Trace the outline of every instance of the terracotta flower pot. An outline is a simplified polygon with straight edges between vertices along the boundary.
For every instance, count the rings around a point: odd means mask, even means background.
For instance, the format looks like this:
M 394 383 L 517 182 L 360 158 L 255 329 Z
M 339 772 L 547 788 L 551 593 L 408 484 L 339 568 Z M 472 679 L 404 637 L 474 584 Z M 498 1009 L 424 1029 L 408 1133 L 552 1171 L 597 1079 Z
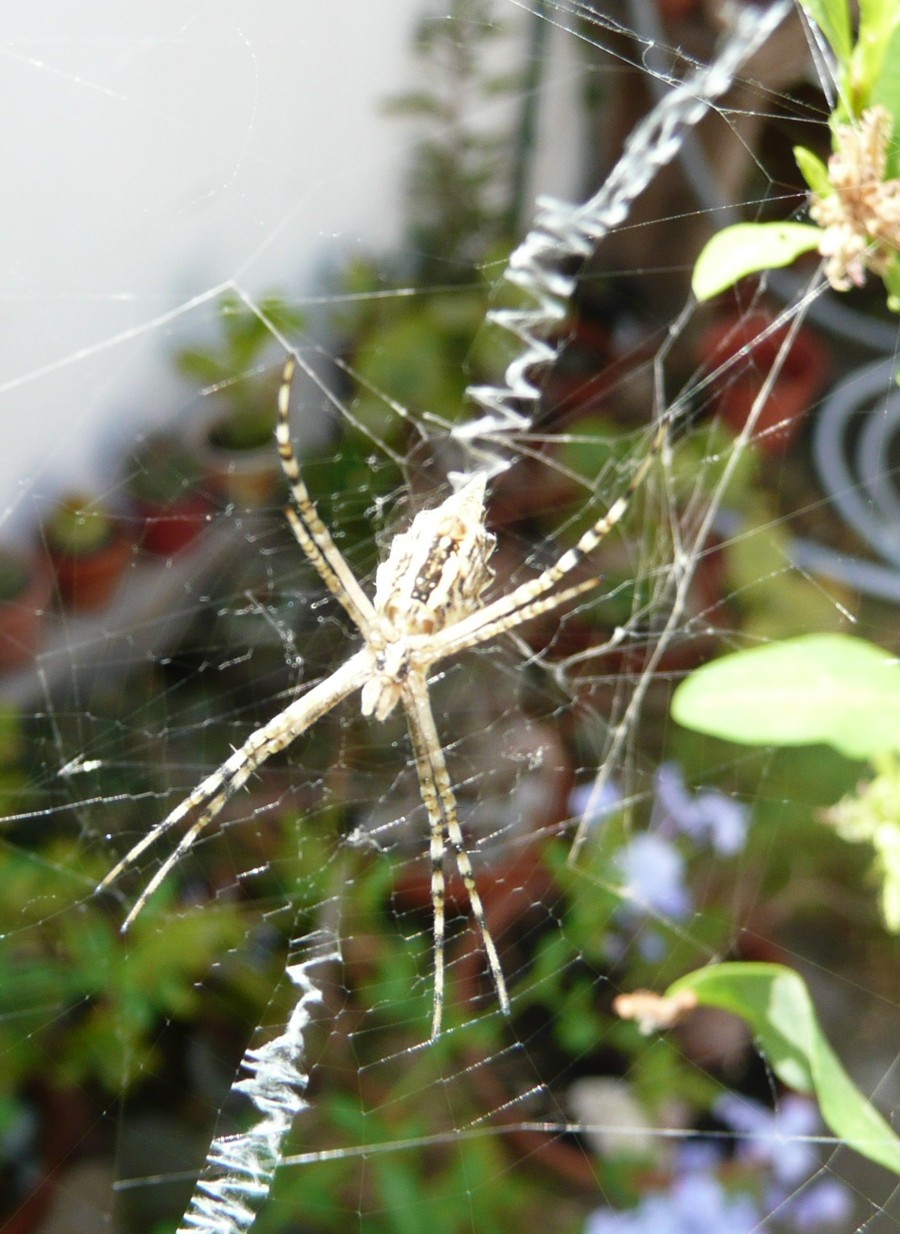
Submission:
M 283 475 L 274 440 L 274 420 L 269 433 L 264 416 L 258 436 L 247 435 L 243 441 L 230 434 L 230 416 L 217 412 L 200 425 L 193 440 L 194 449 L 206 475 L 206 486 L 223 500 L 245 508 L 264 508 L 278 503 L 283 485 Z
M 701 336 L 697 350 L 701 366 L 709 372 L 727 366 L 712 382 L 712 399 L 715 412 L 739 434 L 748 421 L 771 368 L 789 332 L 789 326 L 780 327 L 766 337 L 760 337 L 771 325 L 772 319 L 762 312 L 741 316 L 730 312 L 714 321 Z M 796 333 L 772 388 L 753 423 L 753 440 L 760 450 L 771 456 L 781 455 L 789 449 L 802 427 L 803 419 L 827 383 L 829 366 L 825 349 L 813 332 L 803 326 Z
M 208 524 L 213 505 L 203 493 L 190 493 L 170 504 L 158 505 L 145 502 L 136 503 L 136 511 L 143 524 L 140 540 L 141 549 L 161 557 L 169 557 L 189 547 L 198 537 Z
M 169 429 L 151 432 L 141 437 L 127 459 L 125 481 L 136 515 L 143 525 L 138 540 L 143 550 L 161 556 L 171 556 L 191 544 L 204 529 L 214 505 L 203 484 L 203 465 L 197 454 L 179 432 Z
M 121 520 L 96 499 L 78 492 L 66 495 L 57 502 L 42 526 L 41 537 L 56 578 L 57 591 L 64 606 L 75 610 L 94 610 L 108 603 L 133 552 L 133 543 L 125 534 Z
M 68 608 L 79 611 L 89 611 L 102 608 L 112 599 L 124 571 L 133 553 L 133 545 L 120 531 L 107 544 L 90 554 L 67 554 L 48 546 L 48 551 L 56 579 L 56 583 L 61 601 Z

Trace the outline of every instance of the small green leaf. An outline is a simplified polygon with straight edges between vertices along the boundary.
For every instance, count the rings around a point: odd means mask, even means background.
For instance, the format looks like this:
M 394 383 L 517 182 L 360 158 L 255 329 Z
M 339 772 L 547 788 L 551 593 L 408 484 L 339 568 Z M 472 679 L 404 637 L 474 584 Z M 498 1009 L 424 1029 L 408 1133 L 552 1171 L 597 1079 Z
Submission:
M 793 147 L 793 153 L 798 167 L 811 191 L 823 196 L 831 194 L 833 190 L 829 181 L 827 165 L 813 152 L 801 146 Z
M 894 254 L 884 272 L 882 278 L 887 294 L 887 302 L 889 310 L 894 313 L 900 313 L 900 258 Z
M 893 134 L 887 149 L 884 180 L 900 178 L 900 143 L 897 138 L 900 134 L 900 73 L 895 70 L 884 72 L 873 90 L 871 105 L 880 104 L 886 108 L 893 118 Z M 892 56 L 888 63 L 889 67 L 900 64 L 900 28 L 894 32 L 893 39 Z
M 692 277 L 692 289 L 698 300 L 705 301 L 725 290 L 745 276 L 764 270 L 786 266 L 802 254 L 817 249 L 821 235 L 820 229 L 813 224 L 777 222 L 773 223 L 741 223 L 725 228 L 710 239 L 698 257 Z
M 836 56 L 845 65 L 850 57 L 852 43 L 850 15 L 847 0 L 800 0 L 802 7 L 819 28 L 825 36 Z
M 704 665 L 681 683 L 673 697 L 672 716 L 687 728 L 744 744 L 793 746 L 824 742 L 849 758 L 859 759 L 900 747 L 900 663 L 886 651 L 864 641 L 840 634 L 806 635 L 741 651 Z
M 900 21 L 900 10 L 895 0 L 859 0 L 860 18 L 856 45 L 853 51 L 850 66 L 850 82 L 856 115 L 876 102 L 883 102 L 893 114 L 894 109 L 891 103 L 897 103 L 896 38 Z
M 837 1137 L 863 1155 L 900 1175 L 900 1139 L 874 1107 L 853 1084 L 821 1030 L 806 985 L 798 974 L 782 965 L 754 963 L 727 963 L 699 969 L 674 982 L 665 993 L 668 998 L 692 990 L 701 1005 L 718 1007 L 738 1015 L 748 1023 L 773 1070 L 787 1087 L 816 1096 L 824 1122 Z
M 875 773 L 871 779 L 858 785 L 855 791 L 827 810 L 825 817 L 835 828 L 840 836 L 849 842 L 870 844 L 874 852 L 872 872 L 880 888 L 880 906 L 886 929 L 900 935 L 900 753 L 882 752 L 873 759 Z

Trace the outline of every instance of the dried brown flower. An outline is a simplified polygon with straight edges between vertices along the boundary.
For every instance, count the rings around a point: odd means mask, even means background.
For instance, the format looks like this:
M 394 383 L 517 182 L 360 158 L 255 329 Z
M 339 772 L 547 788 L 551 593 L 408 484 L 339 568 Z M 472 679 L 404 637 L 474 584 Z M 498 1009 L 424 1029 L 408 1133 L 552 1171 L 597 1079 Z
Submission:
M 670 1028 L 676 1024 L 698 1005 L 697 995 L 691 990 L 684 990 L 673 996 L 666 997 L 647 990 L 637 990 L 632 992 L 618 995 L 613 1002 L 613 1010 L 623 1019 L 635 1020 L 641 1032 L 645 1034 Z
M 865 110 L 857 123 L 836 126 L 836 147 L 828 162 L 828 179 L 834 191 L 826 195 L 813 194 L 809 215 L 825 230 L 818 249 L 826 259 L 825 274 L 833 288 L 843 290 L 864 284 L 866 269 L 882 276 L 900 247 L 900 179 L 884 179 L 893 126 L 892 116 L 882 105 Z

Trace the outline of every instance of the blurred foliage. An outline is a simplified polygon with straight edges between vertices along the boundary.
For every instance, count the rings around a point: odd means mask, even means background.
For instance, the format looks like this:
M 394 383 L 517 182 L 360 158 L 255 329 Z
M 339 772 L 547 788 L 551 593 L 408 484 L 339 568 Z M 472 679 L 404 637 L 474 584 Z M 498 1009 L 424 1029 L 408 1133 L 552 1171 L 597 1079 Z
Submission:
M 867 269 L 883 280 L 889 312 L 900 313 L 900 256 L 897 252 L 896 200 L 900 158 L 896 136 L 900 128 L 900 5 L 894 0 L 877 0 L 853 6 L 849 0 L 799 0 L 808 18 L 820 29 L 835 58 L 835 92 L 830 120 L 833 153 L 827 165 L 814 151 L 800 145 L 794 149 L 797 166 L 810 191 L 809 212 L 813 223 L 789 221 L 737 223 L 715 234 L 701 252 L 694 269 L 692 286 L 697 299 L 709 300 L 749 275 L 786 266 L 814 250 L 826 259 L 824 272 L 833 289 L 844 292 L 864 283 Z
M 146 436 L 129 456 L 126 462 L 127 485 L 133 498 L 147 505 L 169 507 L 192 492 L 202 482 L 203 470 L 200 460 L 177 433 L 157 432 Z
M 85 889 L 99 881 L 107 866 L 100 858 L 87 859 L 74 842 L 59 838 L 37 853 L 15 848 L 0 852 L 0 880 L 5 889 L 0 912 L 0 1049 L 4 1058 L 2 1090 L 10 1096 L 34 1075 L 54 1087 L 97 1082 L 108 1094 L 121 1092 L 137 1079 L 153 1072 L 156 1062 L 154 1043 L 161 1017 L 191 1018 L 200 1010 L 202 996 L 196 984 L 214 960 L 243 939 L 247 929 L 237 908 L 203 906 L 173 914 L 169 896 L 149 907 L 126 938 L 119 933 L 118 920 L 100 900 L 83 899 Z
M 406 194 L 409 240 L 406 251 L 415 254 L 414 279 L 421 285 L 466 284 L 489 253 L 506 243 L 513 172 L 508 124 L 489 131 L 479 117 L 489 100 L 510 99 L 519 75 L 497 75 L 492 69 L 492 50 L 504 32 L 487 0 L 452 0 L 447 11 L 421 20 L 412 44 L 428 87 L 390 100 L 391 112 L 420 122 L 424 132 L 416 139 Z
M 517 75 L 497 75 L 490 67 L 494 45 L 505 33 L 486 0 L 452 0 L 448 12 L 422 19 L 413 43 L 426 87 L 390 100 L 390 112 L 418 125 L 404 200 L 406 236 L 402 260 L 383 256 L 351 262 L 342 278 L 351 303 L 335 321 L 345 338 L 348 369 L 354 384 L 353 419 L 366 435 L 390 450 L 408 448 L 413 424 L 433 417 L 444 425 L 455 423 L 465 414 L 464 392 L 468 385 L 495 378 L 511 352 L 510 340 L 483 326 L 491 292 L 490 272 L 496 263 L 504 263 L 512 243 L 509 223 L 514 174 L 509 114 L 493 130 L 485 127 L 482 118 L 486 102 L 511 101 Z
M 263 297 L 255 310 L 243 299 L 233 294 L 223 296 L 219 302 L 220 341 L 213 345 L 183 347 L 175 355 L 175 366 L 195 387 L 200 386 L 223 403 L 222 415 L 210 431 L 211 444 L 223 449 L 248 450 L 271 445 L 276 419 L 276 391 L 281 378 L 281 365 L 273 368 L 268 361 L 276 347 L 275 330 L 283 338 L 295 337 L 303 327 L 304 317 L 280 294 L 272 292 Z
M 30 583 L 32 578 L 33 567 L 20 555 L 10 551 L 0 550 L 0 603 L 4 603 L 14 600 L 23 593 Z
M 877 753 L 872 756 L 872 774 L 823 814 L 825 820 L 832 823 L 840 836 L 851 843 L 871 845 L 874 857 L 870 874 L 879 890 L 881 909 L 886 928 L 895 934 L 900 933 L 900 755 L 895 749 Z

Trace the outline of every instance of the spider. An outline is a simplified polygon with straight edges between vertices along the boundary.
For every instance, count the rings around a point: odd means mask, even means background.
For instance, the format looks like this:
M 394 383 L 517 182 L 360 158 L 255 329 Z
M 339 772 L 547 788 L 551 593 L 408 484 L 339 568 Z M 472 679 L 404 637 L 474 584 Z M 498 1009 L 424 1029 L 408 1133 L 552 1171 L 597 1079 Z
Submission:
M 395 536 L 385 560 L 376 569 L 374 598 L 367 596 L 321 519 L 304 483 L 290 437 L 289 406 L 296 359 L 287 357 L 278 394 L 277 448 L 293 501 L 284 511 L 292 531 L 325 586 L 336 597 L 362 636 L 362 647 L 327 678 L 315 685 L 259 729 L 127 853 L 102 880 L 99 890 L 107 888 L 154 843 L 188 816 L 195 818 L 143 890 L 121 926 L 125 932 L 180 858 L 262 763 L 289 745 L 350 694 L 360 690 L 362 715 L 384 721 L 400 703 L 405 713 L 423 803 L 429 819 L 434 962 L 432 1040 L 441 1034 L 445 991 L 445 847 L 452 850 L 483 945 L 500 1008 L 509 1016 L 510 1000 L 497 949 L 488 927 L 458 818 L 456 801 L 429 701 L 428 681 L 435 664 L 494 638 L 599 586 L 599 577 L 559 586 L 619 523 L 666 439 L 666 422 L 662 419 L 648 451 L 622 494 L 557 562 L 506 594 L 484 604 L 481 598 L 493 575 L 489 563 L 496 537 L 485 528 L 485 475 L 475 474 L 437 507 L 418 512 L 408 530 Z

